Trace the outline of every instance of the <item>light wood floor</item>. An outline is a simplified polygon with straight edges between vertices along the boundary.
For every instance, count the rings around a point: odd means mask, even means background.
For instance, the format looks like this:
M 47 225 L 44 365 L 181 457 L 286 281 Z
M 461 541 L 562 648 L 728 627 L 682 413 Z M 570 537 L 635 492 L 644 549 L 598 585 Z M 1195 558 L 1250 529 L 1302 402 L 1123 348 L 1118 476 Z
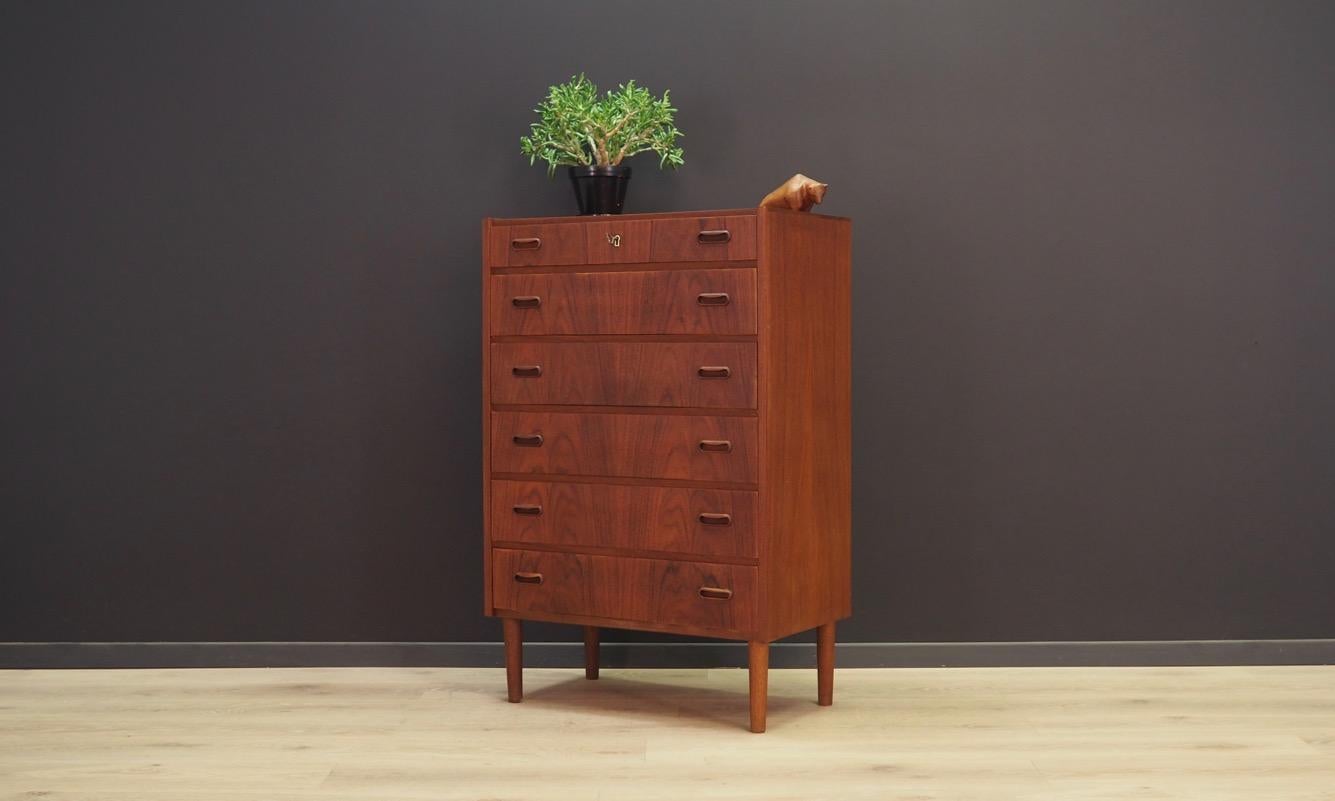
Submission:
M 1335 667 L 1208 668 L 844 670 L 836 673 L 835 706 L 816 707 L 814 670 L 771 670 L 769 733 L 747 733 L 746 672 L 739 670 L 655 671 L 604 670 L 601 681 L 585 682 L 580 671 L 527 669 L 525 702 L 506 704 L 503 671 L 476 669 L 365 669 L 0 671 L 0 798 L 54 801 L 249 801 L 442 799 L 493 800 L 763 799 L 767 801 L 834 799 L 1028 799 L 1050 801 L 1173 799 L 1308 801 L 1335 799 Z

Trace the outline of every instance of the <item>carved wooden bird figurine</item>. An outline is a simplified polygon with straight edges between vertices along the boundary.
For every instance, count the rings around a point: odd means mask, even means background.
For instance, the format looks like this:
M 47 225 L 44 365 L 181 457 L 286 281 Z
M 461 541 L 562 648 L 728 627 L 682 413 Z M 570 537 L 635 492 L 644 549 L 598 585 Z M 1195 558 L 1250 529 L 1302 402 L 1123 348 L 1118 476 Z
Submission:
M 821 203 L 829 185 L 822 183 L 798 173 L 764 197 L 758 206 L 787 208 L 800 211 L 810 211 L 814 205 Z

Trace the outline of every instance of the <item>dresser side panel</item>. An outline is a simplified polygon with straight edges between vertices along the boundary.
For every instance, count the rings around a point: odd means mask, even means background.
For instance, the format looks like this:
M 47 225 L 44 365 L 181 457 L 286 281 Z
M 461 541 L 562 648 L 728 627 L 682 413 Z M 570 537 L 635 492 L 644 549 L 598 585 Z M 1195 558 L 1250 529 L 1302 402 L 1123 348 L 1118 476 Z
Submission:
M 761 209 L 759 275 L 762 312 L 759 353 L 761 455 L 760 520 L 761 629 L 770 641 L 851 615 L 851 221 L 782 210 Z
M 491 400 L 490 395 L 490 295 L 491 289 L 489 244 L 492 239 L 492 220 L 486 217 L 482 224 L 481 321 L 482 374 L 481 378 L 482 474 L 482 493 L 483 605 L 483 615 L 494 615 L 492 590 L 490 505 L 491 478 L 490 451 Z

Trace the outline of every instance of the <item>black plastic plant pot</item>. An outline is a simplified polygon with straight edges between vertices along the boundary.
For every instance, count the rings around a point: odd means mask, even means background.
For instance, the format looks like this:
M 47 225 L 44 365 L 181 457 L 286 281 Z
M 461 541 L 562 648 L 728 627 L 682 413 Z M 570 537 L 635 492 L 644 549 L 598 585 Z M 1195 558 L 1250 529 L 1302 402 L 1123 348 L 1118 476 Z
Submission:
M 628 182 L 631 176 L 631 168 L 622 166 L 573 166 L 568 169 L 575 191 L 580 215 L 598 215 L 621 214 Z

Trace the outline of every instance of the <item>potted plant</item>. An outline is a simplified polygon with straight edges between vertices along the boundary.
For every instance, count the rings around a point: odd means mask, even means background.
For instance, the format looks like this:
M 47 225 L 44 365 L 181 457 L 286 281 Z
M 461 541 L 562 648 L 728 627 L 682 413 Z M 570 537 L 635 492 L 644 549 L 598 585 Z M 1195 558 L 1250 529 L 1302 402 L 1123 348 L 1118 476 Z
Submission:
M 581 73 L 566 83 L 550 87 L 547 98 L 534 110 L 540 118 L 531 125 L 530 135 L 521 137 L 521 152 L 529 156 L 531 165 L 540 159 L 548 163 L 549 175 L 554 177 L 557 166 L 567 166 L 574 186 L 581 215 L 621 213 L 631 169 L 623 164 L 624 160 L 641 152 L 652 151 L 659 155 L 659 168 L 676 168 L 684 163 L 682 149 L 676 146 L 676 138 L 683 135 L 674 125 L 675 108 L 671 106 L 666 90 L 660 99 L 631 80 L 599 98 L 599 89 Z

